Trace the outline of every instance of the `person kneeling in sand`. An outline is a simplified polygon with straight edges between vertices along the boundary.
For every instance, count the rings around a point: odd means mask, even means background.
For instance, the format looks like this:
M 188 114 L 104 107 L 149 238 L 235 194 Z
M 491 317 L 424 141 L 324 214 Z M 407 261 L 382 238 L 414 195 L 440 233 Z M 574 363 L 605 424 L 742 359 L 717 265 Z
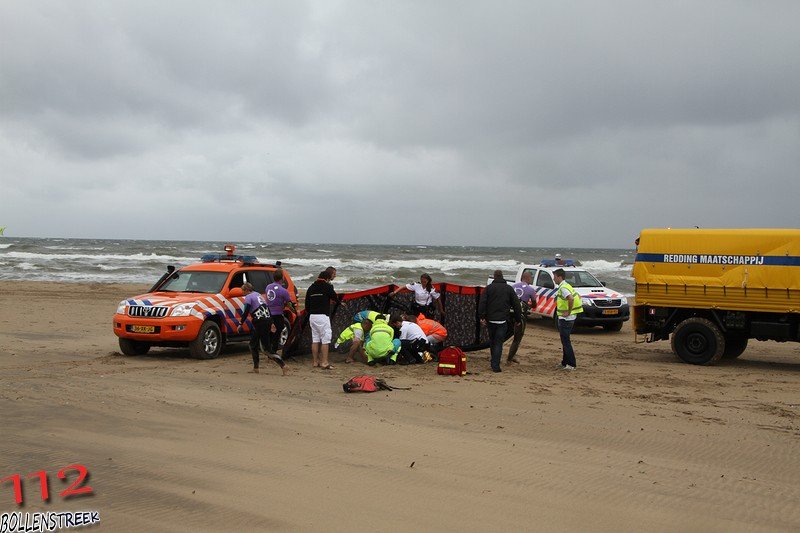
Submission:
M 387 322 L 384 315 L 378 315 L 372 325 L 369 338 L 364 344 L 360 352 L 366 360 L 368 365 L 373 365 L 379 362 L 386 364 L 396 364 L 397 355 L 399 350 L 400 341 L 394 339 L 394 330 Z
M 426 335 L 420 326 L 413 321 L 405 320 L 404 321 L 399 314 L 391 317 L 391 324 L 394 328 L 398 328 L 400 332 L 399 338 L 401 343 L 400 354 L 400 364 L 413 364 L 425 362 L 422 353 L 426 352 L 429 348 Z
M 334 348 L 341 353 L 348 353 L 344 363 L 350 363 L 354 362 L 356 354 L 362 353 L 361 347 L 369 338 L 369 333 L 373 324 L 372 320 L 366 318 L 361 321 L 352 324 L 343 330 L 337 339 Z
M 405 319 L 412 322 L 416 322 L 425 333 L 431 352 L 438 353 L 441 349 L 443 344 L 447 337 L 447 331 L 445 327 L 435 320 L 426 318 L 424 314 L 420 313 L 416 318 L 411 314 L 405 315 Z

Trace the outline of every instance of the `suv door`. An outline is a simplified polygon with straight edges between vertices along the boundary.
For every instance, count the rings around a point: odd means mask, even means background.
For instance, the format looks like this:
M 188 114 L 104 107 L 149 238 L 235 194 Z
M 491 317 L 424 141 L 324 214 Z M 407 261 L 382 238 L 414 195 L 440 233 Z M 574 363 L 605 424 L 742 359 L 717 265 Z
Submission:
M 271 274 L 265 270 L 247 270 L 244 272 L 245 276 L 245 280 L 251 283 L 255 292 L 264 293 L 268 284 L 272 283 L 273 280 Z

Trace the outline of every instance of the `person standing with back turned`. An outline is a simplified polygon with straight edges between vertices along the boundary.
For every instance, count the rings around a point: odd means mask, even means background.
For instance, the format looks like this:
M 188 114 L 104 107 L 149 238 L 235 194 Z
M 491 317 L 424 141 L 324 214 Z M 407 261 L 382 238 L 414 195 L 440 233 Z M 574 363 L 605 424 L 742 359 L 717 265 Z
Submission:
M 521 281 L 513 284 L 512 286 L 521 303 L 522 315 L 522 320 L 515 326 L 513 340 L 509 350 L 507 359 L 508 363 L 519 363 L 516 354 L 526 329 L 527 321 L 531 308 L 535 307 L 536 297 L 536 292 L 532 285 L 532 272 L 525 270 L 521 276 Z
M 570 336 L 575 324 L 577 314 L 583 312 L 581 298 L 572 286 L 565 281 L 565 271 L 560 268 L 553 271 L 553 276 L 554 280 L 557 285 L 557 293 L 556 298 L 557 302 L 558 326 L 559 333 L 562 344 L 562 361 L 560 367 L 566 370 L 575 370 L 576 366 L 576 361 L 574 351 L 571 343 Z
M 509 317 L 513 309 L 515 326 L 521 322 L 522 318 L 520 301 L 514 290 L 505 280 L 501 270 L 495 270 L 492 281 L 482 293 L 479 301 L 478 312 L 481 322 L 488 327 L 491 358 L 491 368 L 493 372 L 501 372 L 500 364 L 503 344 L 506 336 Z
M 288 291 L 282 284 L 284 278 L 282 269 L 276 269 L 273 273 L 273 283 L 267 285 L 264 292 L 269 311 L 272 318 L 273 326 L 272 342 L 270 348 L 270 353 L 276 354 L 281 345 L 281 339 L 284 329 L 288 323 L 284 315 L 284 308 L 288 305 L 296 315 L 297 311 L 294 303 Z
M 329 270 L 325 270 L 320 273 L 318 279 L 307 289 L 305 300 L 305 309 L 309 316 L 309 322 L 312 334 L 312 366 L 328 370 L 332 368 L 328 361 L 329 345 L 332 339 L 332 331 L 330 319 L 330 302 L 336 300 L 337 296 L 330 282 L 332 275 Z

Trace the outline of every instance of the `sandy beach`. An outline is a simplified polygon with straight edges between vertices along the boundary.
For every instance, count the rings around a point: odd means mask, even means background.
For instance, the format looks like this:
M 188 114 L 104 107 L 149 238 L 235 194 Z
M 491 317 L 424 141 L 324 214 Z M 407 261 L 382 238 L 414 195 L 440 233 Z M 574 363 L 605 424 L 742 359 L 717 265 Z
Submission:
M 530 321 L 520 354 L 521 363 L 495 375 L 489 371 L 488 350 L 468 354 L 469 375 L 462 378 L 437 376 L 434 364 L 377 368 L 344 364 L 342 355 L 332 355 L 333 371 L 311 369 L 309 358 L 289 361 L 291 376 L 282 377 L 276 364 L 262 363 L 262 374 L 249 374 L 250 357 L 245 344 L 229 346 L 218 360 L 196 361 L 183 349 L 154 349 L 146 357 L 121 356 L 110 322 L 119 300 L 148 289 L 131 285 L 0 282 L 0 382 L 2 433 L 0 440 L 0 476 L 49 471 L 51 500 L 43 504 L 36 481 L 25 480 L 25 507 L 15 506 L 9 481 L 0 486 L 0 511 L 99 511 L 100 528 L 115 531 L 797 531 L 800 527 L 800 345 L 755 341 L 737 361 L 704 368 L 683 364 L 673 356 L 668 343 L 636 344 L 629 324 L 618 334 L 580 328 L 573 336 L 579 369 L 571 373 L 557 369 L 561 349 L 556 330 L 547 321 Z M 64 499 L 57 494 L 66 487 L 55 472 L 71 464 L 86 465 L 93 494 Z M 351 376 L 374 373 L 407 390 L 366 394 L 344 394 L 341 385 Z

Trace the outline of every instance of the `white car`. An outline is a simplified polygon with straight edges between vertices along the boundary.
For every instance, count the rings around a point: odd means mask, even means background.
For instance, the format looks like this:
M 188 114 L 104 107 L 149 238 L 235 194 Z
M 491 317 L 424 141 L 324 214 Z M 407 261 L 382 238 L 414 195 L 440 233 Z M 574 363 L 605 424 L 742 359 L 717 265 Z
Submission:
M 623 323 L 630 319 L 630 311 L 627 299 L 624 295 L 606 286 L 585 269 L 575 266 L 558 266 L 549 260 L 539 265 L 524 265 L 519 268 L 515 281 L 519 282 L 524 271 L 532 275 L 532 285 L 536 289 L 537 299 L 530 315 L 556 320 L 556 294 L 553 271 L 559 268 L 564 269 L 566 282 L 570 284 L 581 297 L 583 310 L 578 316 L 576 325 L 600 326 L 609 331 L 620 331 Z

